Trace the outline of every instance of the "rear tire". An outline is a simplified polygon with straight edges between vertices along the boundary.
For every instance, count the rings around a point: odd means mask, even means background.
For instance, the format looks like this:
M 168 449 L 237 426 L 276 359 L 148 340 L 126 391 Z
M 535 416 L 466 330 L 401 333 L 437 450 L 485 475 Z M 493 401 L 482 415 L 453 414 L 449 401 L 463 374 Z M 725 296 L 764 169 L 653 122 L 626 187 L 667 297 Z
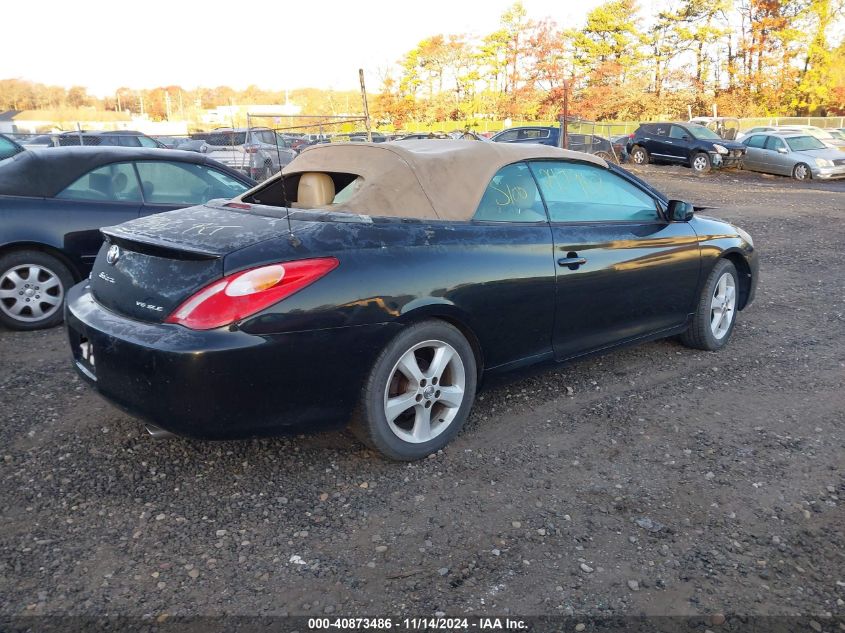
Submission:
M 812 174 L 809 166 L 804 163 L 798 163 L 793 169 L 792 176 L 795 180 L 802 181 L 810 180 L 812 178 Z
M 52 327 L 63 322 L 63 306 L 66 292 L 74 283 L 73 276 L 67 266 L 57 258 L 44 252 L 32 250 L 19 250 L 0 257 L 0 323 L 14 330 L 34 330 Z
M 472 347 L 458 329 L 440 320 L 430 320 L 408 326 L 387 345 L 376 360 L 362 390 L 360 401 L 350 429 L 363 442 L 392 460 L 406 461 L 421 459 L 443 448 L 457 435 L 469 415 L 474 399 L 477 382 L 477 367 Z
M 691 325 L 680 337 L 683 344 L 689 347 L 715 352 L 725 346 L 731 337 L 735 323 L 738 308 L 739 290 L 738 275 L 734 264 L 726 259 L 719 259 L 707 279 L 698 302 Z
M 636 145 L 632 149 L 630 154 L 630 158 L 633 163 L 637 165 L 645 165 L 649 163 L 649 155 L 646 149 L 641 146 Z

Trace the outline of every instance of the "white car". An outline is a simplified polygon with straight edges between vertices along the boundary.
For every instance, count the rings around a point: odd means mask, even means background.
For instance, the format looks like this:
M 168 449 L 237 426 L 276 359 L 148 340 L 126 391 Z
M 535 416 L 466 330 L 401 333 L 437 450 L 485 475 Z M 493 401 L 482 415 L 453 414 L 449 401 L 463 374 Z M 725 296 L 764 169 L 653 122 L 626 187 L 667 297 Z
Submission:
M 839 138 L 839 136 L 832 133 L 837 131 L 829 131 L 815 126 L 807 125 L 788 125 L 784 126 L 777 126 L 773 129 L 779 133 L 799 132 L 810 135 L 818 139 L 828 147 L 834 149 L 845 151 L 845 139 Z

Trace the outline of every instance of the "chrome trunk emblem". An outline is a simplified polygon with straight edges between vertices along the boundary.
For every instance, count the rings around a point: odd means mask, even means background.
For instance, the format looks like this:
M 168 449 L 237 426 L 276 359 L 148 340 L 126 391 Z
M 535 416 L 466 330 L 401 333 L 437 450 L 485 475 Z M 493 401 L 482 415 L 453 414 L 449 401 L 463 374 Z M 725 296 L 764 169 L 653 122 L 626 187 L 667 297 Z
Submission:
M 108 264 L 113 265 L 117 262 L 120 256 L 121 252 L 119 247 L 115 244 L 110 247 L 107 252 L 106 259 Z

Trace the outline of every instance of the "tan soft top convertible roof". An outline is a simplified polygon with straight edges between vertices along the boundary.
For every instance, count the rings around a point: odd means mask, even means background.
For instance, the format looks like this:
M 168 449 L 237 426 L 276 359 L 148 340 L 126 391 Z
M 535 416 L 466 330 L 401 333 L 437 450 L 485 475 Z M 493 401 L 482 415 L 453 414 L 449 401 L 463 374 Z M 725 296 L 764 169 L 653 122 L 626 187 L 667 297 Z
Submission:
M 331 205 L 331 209 L 369 215 L 443 219 L 448 220 L 468 220 L 473 216 L 484 192 L 494 175 L 504 166 L 527 159 L 567 159 L 587 162 L 606 167 L 605 160 L 586 154 L 537 144 L 490 143 L 472 140 L 443 140 L 435 139 L 379 143 L 361 143 L 316 145 L 305 150 L 282 170 L 282 174 L 289 175 L 311 172 L 346 173 L 360 176 L 362 181 L 354 194 L 342 204 Z

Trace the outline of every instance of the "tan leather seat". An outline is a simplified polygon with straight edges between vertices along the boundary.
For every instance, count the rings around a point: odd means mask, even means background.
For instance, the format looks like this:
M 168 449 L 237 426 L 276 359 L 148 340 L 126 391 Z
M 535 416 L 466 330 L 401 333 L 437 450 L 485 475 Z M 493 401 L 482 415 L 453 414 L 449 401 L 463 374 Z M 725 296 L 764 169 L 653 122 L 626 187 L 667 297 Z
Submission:
M 298 186 L 296 207 L 303 208 L 311 208 L 328 206 L 333 202 L 335 195 L 335 188 L 333 180 L 328 174 L 316 172 L 306 172 L 301 175 Z

